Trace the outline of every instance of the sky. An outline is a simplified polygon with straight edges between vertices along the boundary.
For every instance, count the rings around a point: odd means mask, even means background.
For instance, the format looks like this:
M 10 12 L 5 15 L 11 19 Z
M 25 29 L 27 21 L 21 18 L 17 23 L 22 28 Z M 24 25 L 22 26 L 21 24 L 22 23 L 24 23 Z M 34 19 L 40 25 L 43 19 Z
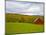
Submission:
M 38 3 L 26 2 L 17 2 L 13 0 L 11 1 L 6 1 L 6 13 L 15 13 L 27 15 L 39 15 L 43 16 L 43 3 Z

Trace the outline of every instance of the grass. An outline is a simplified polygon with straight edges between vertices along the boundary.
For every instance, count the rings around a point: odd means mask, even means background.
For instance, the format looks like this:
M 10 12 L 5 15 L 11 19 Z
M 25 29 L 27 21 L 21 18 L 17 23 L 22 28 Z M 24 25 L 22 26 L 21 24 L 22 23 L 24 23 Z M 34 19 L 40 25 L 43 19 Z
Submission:
M 28 23 L 14 23 L 8 22 L 10 23 L 6 23 L 6 34 L 14 34 L 18 33 L 16 34 L 21 33 L 30 33 L 35 32 L 33 33 L 38 32 L 43 32 L 44 30 L 43 31 L 44 28 L 43 27 L 45 26 L 36 24 Z

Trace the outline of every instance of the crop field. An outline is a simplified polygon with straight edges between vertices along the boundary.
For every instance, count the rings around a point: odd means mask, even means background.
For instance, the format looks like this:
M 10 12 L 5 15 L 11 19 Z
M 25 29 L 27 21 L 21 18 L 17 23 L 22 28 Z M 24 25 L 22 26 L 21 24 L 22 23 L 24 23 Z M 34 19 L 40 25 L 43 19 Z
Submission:
M 8 22 L 10 23 L 6 23 L 6 34 L 13 34 L 24 33 L 30 33 L 34 32 L 33 33 L 41 32 L 45 31 L 42 29 L 44 29 L 43 25 L 31 24 L 33 23 L 29 24 L 31 23 L 14 23 Z

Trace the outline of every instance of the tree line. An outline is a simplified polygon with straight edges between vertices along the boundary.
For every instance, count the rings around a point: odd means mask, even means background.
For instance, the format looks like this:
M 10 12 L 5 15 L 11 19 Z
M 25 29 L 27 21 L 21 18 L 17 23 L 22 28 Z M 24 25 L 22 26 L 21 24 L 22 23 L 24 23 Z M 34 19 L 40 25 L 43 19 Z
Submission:
M 16 14 L 7 13 L 6 12 L 5 17 L 6 22 L 18 22 L 22 23 L 20 22 L 25 23 L 30 23 L 34 21 L 37 17 L 44 17 L 42 16 L 30 16 L 26 15 Z

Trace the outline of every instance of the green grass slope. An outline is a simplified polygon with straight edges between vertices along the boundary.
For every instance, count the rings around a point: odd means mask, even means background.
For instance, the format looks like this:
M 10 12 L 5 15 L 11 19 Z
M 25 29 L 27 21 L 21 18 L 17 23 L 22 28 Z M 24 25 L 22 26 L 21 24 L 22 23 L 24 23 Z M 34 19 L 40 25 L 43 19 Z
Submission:
M 35 33 L 39 32 L 43 32 L 44 30 L 42 29 L 44 29 L 43 25 L 32 24 L 31 22 L 31 24 L 27 23 L 7 23 L 6 26 L 6 34 L 11 34 L 22 33 L 30 33 L 35 32 L 33 33 L 37 32 Z

